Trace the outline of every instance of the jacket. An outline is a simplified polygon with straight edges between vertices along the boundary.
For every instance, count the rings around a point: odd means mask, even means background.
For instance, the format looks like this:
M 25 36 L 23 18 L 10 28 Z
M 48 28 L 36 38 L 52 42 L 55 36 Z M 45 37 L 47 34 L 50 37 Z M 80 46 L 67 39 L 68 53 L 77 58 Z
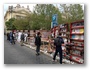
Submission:
M 64 45 L 64 41 L 62 37 L 58 36 L 54 41 L 54 46 L 55 44 L 56 48 L 60 48 L 63 43 Z M 56 42 L 57 38 L 61 39 L 60 40 L 60 44 L 61 45 L 57 46 L 57 40 Z
M 40 47 L 41 43 L 41 37 L 40 36 L 36 36 L 35 39 L 35 45 L 39 45 Z

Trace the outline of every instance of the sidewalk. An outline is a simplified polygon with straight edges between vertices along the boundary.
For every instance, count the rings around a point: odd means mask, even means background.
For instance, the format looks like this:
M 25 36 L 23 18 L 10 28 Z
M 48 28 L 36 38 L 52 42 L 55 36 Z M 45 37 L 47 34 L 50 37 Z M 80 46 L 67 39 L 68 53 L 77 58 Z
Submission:
M 41 50 L 40 51 L 40 52 L 48 56 L 53 58 L 53 55 L 50 54 Z M 34 47 L 30 45 L 24 43 L 24 45 L 34 50 L 36 50 L 36 47 Z M 58 59 L 59 59 L 59 57 L 55 58 Z
M 71 61 L 64 58 L 63 58 L 62 62 L 64 63 L 62 64 L 76 64 L 72 62 Z M 40 50 L 40 52 L 52 58 L 53 58 L 53 54 L 50 54 L 44 51 Z M 36 50 L 36 47 L 34 47 L 30 45 L 24 43 L 24 45 L 34 50 Z M 56 60 L 58 60 L 59 62 L 59 57 L 56 56 Z

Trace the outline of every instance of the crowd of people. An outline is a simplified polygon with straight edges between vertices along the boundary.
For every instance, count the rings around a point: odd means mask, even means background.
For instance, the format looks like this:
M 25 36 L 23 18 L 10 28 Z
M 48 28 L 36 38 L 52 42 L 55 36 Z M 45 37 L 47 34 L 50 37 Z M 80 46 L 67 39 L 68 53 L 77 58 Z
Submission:
M 28 41 L 28 37 L 30 36 L 30 33 L 21 31 L 16 32 L 12 31 L 9 33 L 7 33 L 7 40 L 11 41 L 10 42 L 10 44 L 15 44 L 16 41 L 20 42 L 22 47 L 23 45 L 23 43 Z M 64 43 L 62 36 L 61 38 L 61 33 L 58 33 L 58 35 L 54 40 L 54 44 L 56 47 L 55 53 L 53 57 L 53 61 L 56 61 L 56 56 L 59 51 L 60 63 L 61 65 L 62 63 L 62 47 L 61 47 Z M 41 33 L 39 32 L 36 33 L 34 30 L 34 42 L 36 46 L 36 55 L 40 55 L 40 51 L 41 41 Z
M 7 40 L 11 41 L 10 42 L 10 44 L 15 44 L 16 41 L 20 42 L 22 47 L 23 42 L 26 42 L 27 41 L 28 33 L 21 31 L 17 31 L 13 32 L 15 31 L 11 31 L 7 33 Z
M 15 44 L 15 34 L 12 30 L 10 33 L 7 33 L 7 40 L 11 41 L 10 42 L 10 44 Z

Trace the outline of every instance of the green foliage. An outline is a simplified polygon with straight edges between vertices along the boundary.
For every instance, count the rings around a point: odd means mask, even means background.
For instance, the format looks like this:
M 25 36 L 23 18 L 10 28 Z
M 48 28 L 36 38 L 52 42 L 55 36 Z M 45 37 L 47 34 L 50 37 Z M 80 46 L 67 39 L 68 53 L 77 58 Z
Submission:
M 60 11 L 62 12 L 62 16 L 65 16 L 65 19 L 64 17 L 62 21 L 64 22 L 62 23 L 69 23 L 69 24 L 72 22 L 80 20 L 84 17 L 84 13 L 81 5 L 79 4 L 61 4 L 60 7 Z M 68 30 L 70 28 L 70 24 L 69 27 Z
M 5 22 L 5 24 L 7 28 L 7 30 L 11 30 L 16 29 L 14 25 L 13 24 L 14 20 L 15 22 L 15 18 L 11 18 L 11 19 L 8 20 L 10 21 Z
M 19 18 L 15 19 L 13 18 L 8 21 L 5 23 L 7 27 L 7 29 L 18 29 L 21 30 L 21 29 L 25 30 L 23 29 L 27 30 L 25 29 L 30 30 L 30 29 L 33 30 L 37 30 L 41 29 L 50 30 L 51 27 L 52 17 L 53 14 L 57 14 L 58 16 L 58 24 L 66 23 L 70 23 L 74 21 L 81 20 L 84 16 L 84 14 L 82 8 L 80 4 L 68 4 L 70 5 L 64 4 L 60 4 L 60 7 L 59 8 L 55 6 L 52 4 L 38 4 L 34 7 L 34 11 L 30 13 L 23 11 L 26 13 L 23 13 L 27 16 L 23 18 Z M 19 13 L 21 12 L 20 10 Z
M 28 29 L 28 24 L 27 19 L 23 18 L 19 18 L 17 19 L 13 22 L 13 23 L 17 30 L 24 30 Z
M 59 11 L 62 11 L 62 15 L 65 16 L 65 19 L 63 19 L 63 22 L 68 23 L 75 22 L 73 21 L 81 20 L 84 16 L 83 9 L 82 11 L 82 6 L 79 4 L 67 4 L 69 5 L 65 4 L 61 4 L 60 6 L 61 10 Z
M 39 26 L 39 24 L 42 29 L 50 30 L 51 27 L 52 17 L 53 14 L 58 14 L 58 23 L 61 23 L 62 20 L 62 18 L 61 18 L 61 13 L 60 12 L 59 9 L 54 6 L 53 4 L 38 4 L 35 6 L 35 10 L 34 11 L 37 14 L 37 19 L 36 20 Z M 38 21 L 37 21 L 38 20 Z

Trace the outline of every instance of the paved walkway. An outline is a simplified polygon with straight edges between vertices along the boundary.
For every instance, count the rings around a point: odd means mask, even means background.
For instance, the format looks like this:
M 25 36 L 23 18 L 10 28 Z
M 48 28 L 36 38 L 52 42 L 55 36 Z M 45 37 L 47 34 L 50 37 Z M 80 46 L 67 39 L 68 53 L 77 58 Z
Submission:
M 36 51 L 25 46 L 20 46 L 20 44 L 18 43 L 14 44 L 16 45 L 11 45 L 9 41 L 6 40 L 6 36 L 4 36 L 4 64 L 60 64 L 57 62 L 52 62 L 52 58 L 42 53 L 40 54 L 42 55 L 36 56 Z

